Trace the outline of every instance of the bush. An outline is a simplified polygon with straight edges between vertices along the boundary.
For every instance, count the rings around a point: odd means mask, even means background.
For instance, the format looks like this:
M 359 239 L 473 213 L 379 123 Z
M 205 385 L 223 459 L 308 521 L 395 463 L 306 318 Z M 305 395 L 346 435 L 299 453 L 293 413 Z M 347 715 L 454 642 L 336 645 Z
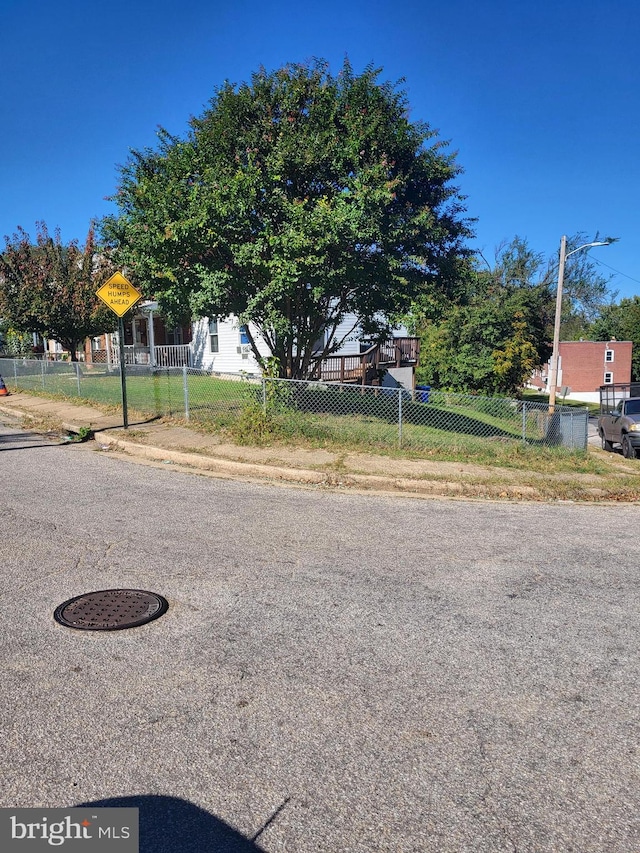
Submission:
M 261 445 L 280 435 L 280 431 L 271 413 L 267 411 L 256 401 L 250 401 L 242 410 L 229 429 L 232 438 L 238 443 L 244 445 L 256 444 Z

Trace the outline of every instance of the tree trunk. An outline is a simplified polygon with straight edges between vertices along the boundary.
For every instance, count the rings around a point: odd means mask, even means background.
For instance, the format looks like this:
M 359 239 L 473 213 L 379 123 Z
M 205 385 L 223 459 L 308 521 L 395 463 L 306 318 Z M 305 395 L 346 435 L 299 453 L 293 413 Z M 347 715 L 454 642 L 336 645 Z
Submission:
M 82 341 L 66 339 L 67 340 L 60 339 L 59 342 L 63 347 L 63 348 L 69 352 L 71 362 L 77 362 L 78 360 L 76 353 L 77 348 L 82 342 Z

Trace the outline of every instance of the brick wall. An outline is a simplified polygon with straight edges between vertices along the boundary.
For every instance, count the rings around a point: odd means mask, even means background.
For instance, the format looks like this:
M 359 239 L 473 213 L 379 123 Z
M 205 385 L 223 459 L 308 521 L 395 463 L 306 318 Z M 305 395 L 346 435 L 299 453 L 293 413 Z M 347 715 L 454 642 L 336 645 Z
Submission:
M 563 386 L 570 386 L 572 393 L 595 391 L 608 380 L 612 383 L 625 383 L 631 381 L 632 341 L 593 342 L 589 341 L 576 341 L 574 342 L 560 342 L 559 349 L 560 363 L 557 387 L 558 391 Z M 546 376 L 550 375 L 548 365 Z M 605 359 L 608 352 L 610 361 Z M 604 376 L 610 372 L 610 377 Z

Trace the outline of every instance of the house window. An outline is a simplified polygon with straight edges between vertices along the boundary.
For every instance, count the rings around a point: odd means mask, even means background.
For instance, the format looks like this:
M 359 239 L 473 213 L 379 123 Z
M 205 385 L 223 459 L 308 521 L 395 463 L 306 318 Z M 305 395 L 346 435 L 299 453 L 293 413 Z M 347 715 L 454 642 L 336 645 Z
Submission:
M 172 329 L 167 331 L 167 338 L 173 346 L 178 346 L 183 344 L 183 331 L 182 327 L 177 326 Z
M 614 360 L 614 351 L 610 349 L 606 349 L 608 350 L 605 350 L 605 362 L 608 363 L 612 363 Z
M 218 322 L 217 318 L 209 319 L 208 329 L 209 327 L 209 334 L 210 350 L 213 354 L 219 352 Z
M 604 384 L 612 384 L 613 382 L 613 373 L 611 372 L 605 372 L 604 377 Z
M 312 353 L 322 353 L 325 348 L 325 333 L 324 330 L 314 342 L 312 346 Z
M 250 343 L 249 338 L 247 332 L 247 325 L 240 325 L 240 345 L 249 345 Z

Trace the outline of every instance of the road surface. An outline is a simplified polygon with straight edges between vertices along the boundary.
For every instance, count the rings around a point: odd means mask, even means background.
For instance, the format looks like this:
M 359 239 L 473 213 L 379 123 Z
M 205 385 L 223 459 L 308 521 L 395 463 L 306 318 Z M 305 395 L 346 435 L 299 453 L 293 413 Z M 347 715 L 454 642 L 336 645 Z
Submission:
M 220 851 L 438 851 L 626 853 L 640 849 L 638 734 L 638 509 L 632 506 L 514 504 L 393 498 L 225 481 L 140 464 L 92 449 L 94 444 L 64 446 L 0 426 L 2 625 L 0 649 L 1 806 L 137 805 L 140 809 L 143 851 L 193 853 Z M 53 622 L 54 607 L 74 595 L 113 587 L 142 588 L 167 596 L 169 612 L 141 628 L 105 633 L 72 631 Z

